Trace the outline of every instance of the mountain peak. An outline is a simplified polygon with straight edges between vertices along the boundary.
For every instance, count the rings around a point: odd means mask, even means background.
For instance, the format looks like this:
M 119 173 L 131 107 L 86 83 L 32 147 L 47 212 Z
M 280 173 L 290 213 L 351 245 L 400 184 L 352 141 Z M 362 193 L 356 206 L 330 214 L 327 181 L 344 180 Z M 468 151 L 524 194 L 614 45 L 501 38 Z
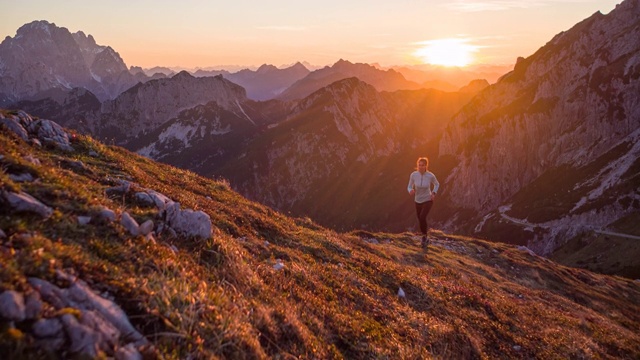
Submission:
M 267 73 L 274 71 L 276 71 L 279 69 L 275 66 L 270 64 L 262 64 L 256 71 L 256 73 L 264 74 Z
M 335 63 L 334 64 L 332 67 L 337 68 L 349 66 L 354 64 L 347 60 L 345 60 L 341 58 Z
M 37 20 L 26 24 L 17 29 L 16 38 L 27 35 L 27 36 L 33 33 L 45 33 L 49 36 L 51 36 L 53 30 L 58 28 L 54 23 L 50 23 L 45 20 Z M 66 28 L 60 28 L 66 30 Z
M 172 77 L 170 78 L 175 79 L 195 79 L 195 77 L 185 70 L 183 70 L 179 72 Z
M 35 20 L 20 27 L 19 29 L 42 29 L 44 30 L 49 29 L 53 27 L 57 27 L 55 23 L 51 23 L 45 20 Z
M 290 68 L 290 69 L 303 70 L 301 69 L 308 70 L 308 69 L 305 65 L 298 61 L 293 65 Z

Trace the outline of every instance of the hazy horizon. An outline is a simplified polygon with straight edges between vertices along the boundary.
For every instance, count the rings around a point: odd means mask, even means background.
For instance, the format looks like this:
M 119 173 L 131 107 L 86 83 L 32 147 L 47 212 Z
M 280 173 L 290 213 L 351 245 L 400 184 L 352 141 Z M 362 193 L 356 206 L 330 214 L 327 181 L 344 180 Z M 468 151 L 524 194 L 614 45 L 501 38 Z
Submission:
M 462 67 L 481 64 L 507 66 L 514 64 L 518 57 L 528 57 L 558 34 L 597 12 L 608 13 L 621 1 L 567 0 L 506 1 L 502 0 L 470 1 L 451 1 L 433 0 L 420 3 L 414 0 L 393 2 L 353 0 L 348 2 L 331 0 L 316 4 L 287 0 L 266 3 L 245 1 L 216 4 L 202 0 L 188 0 L 178 3 L 146 0 L 131 2 L 118 1 L 104 2 L 69 0 L 64 6 L 43 0 L 24 0 L 4 6 L 4 18 L 0 25 L 0 35 L 14 37 L 19 27 L 36 20 L 45 20 L 74 33 L 80 31 L 93 36 L 99 45 L 108 45 L 118 52 L 128 66 L 138 66 L 146 69 L 158 66 L 179 69 L 208 69 L 229 67 L 254 69 L 263 64 L 271 64 L 279 68 L 299 62 L 306 62 L 315 68 L 329 66 L 342 59 L 355 63 L 379 64 L 382 68 L 431 64 Z

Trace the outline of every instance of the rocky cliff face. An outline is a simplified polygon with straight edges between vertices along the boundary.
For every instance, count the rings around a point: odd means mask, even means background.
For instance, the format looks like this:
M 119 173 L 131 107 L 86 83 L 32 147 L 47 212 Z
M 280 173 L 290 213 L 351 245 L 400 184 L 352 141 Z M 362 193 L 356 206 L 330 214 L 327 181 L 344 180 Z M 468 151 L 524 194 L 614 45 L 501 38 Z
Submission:
M 136 151 L 145 156 L 186 169 L 200 170 L 204 167 L 211 168 L 216 168 L 235 158 L 243 151 L 248 141 L 266 126 L 281 119 L 283 108 L 276 103 L 269 103 L 246 101 L 237 105 L 244 111 L 240 113 L 229 108 L 219 105 L 215 99 L 206 104 L 201 105 L 182 111 L 178 115 L 150 132 L 135 144 Z
M 13 38 L 7 37 L 0 45 L 0 105 L 7 105 L 22 100 L 35 100 L 46 97 L 46 92 L 52 89 L 69 90 L 76 87 L 82 87 L 94 93 L 101 101 L 114 98 L 122 91 L 134 85 L 137 81 L 129 72 L 119 55 L 109 47 L 97 45 L 93 37 L 80 32 L 72 34 L 65 28 L 46 21 L 35 21 L 21 27 Z
M 561 237 L 573 236 L 587 226 L 603 227 L 635 210 L 633 201 L 618 203 L 623 199 L 637 199 L 638 188 L 618 186 L 632 178 L 637 184 L 638 134 L 640 124 L 640 0 L 627 0 L 606 16 L 598 13 L 555 37 L 532 56 L 519 61 L 512 72 L 481 93 L 456 116 L 445 132 L 440 145 L 440 154 L 453 156 L 457 164 L 445 182 L 443 189 L 447 202 L 457 209 L 448 214 L 447 229 L 477 229 L 481 219 L 512 203 L 515 195 L 529 191 L 532 200 L 560 195 L 548 192 L 532 193 L 528 188 L 537 178 L 561 168 L 580 173 L 579 169 L 595 170 L 567 181 L 574 185 L 557 185 L 571 192 L 582 192 L 582 196 L 574 194 L 576 202 L 563 213 L 542 221 L 529 238 L 530 245 L 541 253 L 548 253 L 562 243 Z M 612 161 L 628 159 L 617 163 L 625 168 L 615 171 L 615 177 L 589 166 L 604 155 Z M 592 193 L 593 187 L 581 186 L 587 183 L 606 183 L 605 189 L 619 189 L 617 194 Z M 593 202 L 607 198 L 597 209 L 587 210 L 577 202 Z M 548 177 L 548 182 L 565 182 L 559 178 Z M 594 212 L 606 212 L 609 216 L 594 216 Z M 555 220 L 557 227 L 544 223 Z M 529 215 L 520 211 L 521 219 Z M 494 216 L 496 222 L 502 216 Z
M 372 86 L 356 78 L 348 78 L 334 83 L 317 91 L 299 102 L 289 113 L 286 119 L 274 124 L 247 144 L 242 154 L 219 169 L 202 167 L 197 171 L 207 175 L 220 175 L 231 180 L 232 185 L 245 195 L 281 210 L 311 217 L 322 223 L 339 228 L 349 228 L 363 225 L 368 228 L 405 230 L 408 222 L 412 225 L 414 221 L 410 215 L 411 207 L 405 200 L 410 200 L 404 189 L 405 183 L 417 157 L 431 151 L 450 117 L 474 96 L 468 93 L 446 93 L 434 90 L 410 90 L 391 93 L 379 92 Z
M 137 137 L 150 133 L 185 110 L 214 101 L 224 110 L 250 122 L 253 121 L 243 106 L 247 100 L 245 90 L 241 87 L 225 79 L 221 76 L 197 78 L 184 71 L 170 78 L 153 80 L 133 87 L 121 94 L 116 99 L 104 102 L 101 109 L 100 124 L 96 127 L 102 137 L 114 138 L 120 144 L 128 144 L 132 148 L 138 147 L 133 141 Z

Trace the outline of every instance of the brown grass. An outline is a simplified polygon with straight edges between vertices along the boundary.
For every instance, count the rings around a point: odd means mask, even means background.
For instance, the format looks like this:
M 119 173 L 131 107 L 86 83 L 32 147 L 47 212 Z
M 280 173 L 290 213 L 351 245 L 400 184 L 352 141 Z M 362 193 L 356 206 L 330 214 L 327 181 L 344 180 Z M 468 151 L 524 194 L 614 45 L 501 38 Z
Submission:
M 636 358 L 640 352 L 640 283 L 623 278 L 596 274 L 585 270 L 568 268 L 507 245 L 436 232 L 428 254 L 421 253 L 417 239 L 408 233 L 339 233 L 320 227 L 308 219 L 293 219 L 244 198 L 231 190 L 229 184 L 157 163 L 115 147 L 108 147 L 82 136 L 70 154 L 31 147 L 3 131 L 0 136 L 0 187 L 28 192 L 57 210 L 47 221 L 30 214 L 14 214 L 1 202 L 0 227 L 9 237 L 1 241 L 0 289 L 27 290 L 26 277 L 36 276 L 53 281 L 56 268 L 74 272 L 97 291 L 110 293 L 135 325 L 153 344 L 159 357 L 168 359 L 205 358 L 411 359 L 434 358 L 496 359 L 502 358 Z M 107 197 L 104 191 L 117 178 L 129 178 L 140 186 L 162 192 L 185 207 L 208 212 L 216 228 L 212 240 L 161 236 L 155 244 L 130 236 L 117 224 L 78 225 L 74 216 L 94 213 L 99 206 L 128 211 L 139 221 L 155 217 L 155 210 L 137 203 L 132 196 Z M 35 357 L 39 350 L 31 347 L 28 332 L 18 336 L 3 323 L 0 349 L 10 357 Z M 30 172 L 40 180 L 33 183 L 15 183 L 6 175 L 17 170 Z M 63 168 L 63 160 L 82 160 L 90 172 Z M 41 167 L 22 160 L 27 153 L 41 159 Z M 279 259 L 286 266 L 280 271 L 272 267 Z M 400 287 L 407 293 L 405 299 L 396 296 Z M 100 154 L 94 158 L 86 155 L 90 149 Z

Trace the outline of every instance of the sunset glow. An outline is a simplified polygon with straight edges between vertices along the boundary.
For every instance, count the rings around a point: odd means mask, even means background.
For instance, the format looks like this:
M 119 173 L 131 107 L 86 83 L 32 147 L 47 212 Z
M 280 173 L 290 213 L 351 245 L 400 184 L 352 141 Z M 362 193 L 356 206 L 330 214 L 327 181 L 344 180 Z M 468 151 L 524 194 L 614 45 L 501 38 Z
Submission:
M 298 61 L 306 61 L 312 65 L 323 66 L 330 65 L 341 59 L 384 66 L 433 64 L 447 66 L 462 66 L 482 64 L 512 65 L 517 58 L 530 56 L 554 36 L 599 11 L 606 14 L 622 0 L 547 0 L 523 1 L 485 0 L 481 1 L 449 0 L 391 2 L 379 0 L 326 0 L 319 6 L 311 2 L 287 0 L 214 2 L 201 0 L 184 0 L 179 3 L 146 0 L 128 1 L 67 0 L 64 7 L 49 0 L 6 1 L 0 26 L 0 39 L 15 36 L 18 27 L 36 20 L 46 20 L 73 32 L 82 31 L 93 36 L 99 45 L 112 46 L 128 65 L 147 67 L 162 66 L 193 68 L 226 65 L 259 66 L 264 63 L 287 67 Z
M 463 67 L 473 63 L 474 59 L 472 54 L 478 51 L 478 47 L 473 45 L 469 44 L 467 39 L 450 38 L 446 39 L 441 39 L 426 41 L 419 44 L 423 45 L 413 53 L 425 63 L 434 65 Z

